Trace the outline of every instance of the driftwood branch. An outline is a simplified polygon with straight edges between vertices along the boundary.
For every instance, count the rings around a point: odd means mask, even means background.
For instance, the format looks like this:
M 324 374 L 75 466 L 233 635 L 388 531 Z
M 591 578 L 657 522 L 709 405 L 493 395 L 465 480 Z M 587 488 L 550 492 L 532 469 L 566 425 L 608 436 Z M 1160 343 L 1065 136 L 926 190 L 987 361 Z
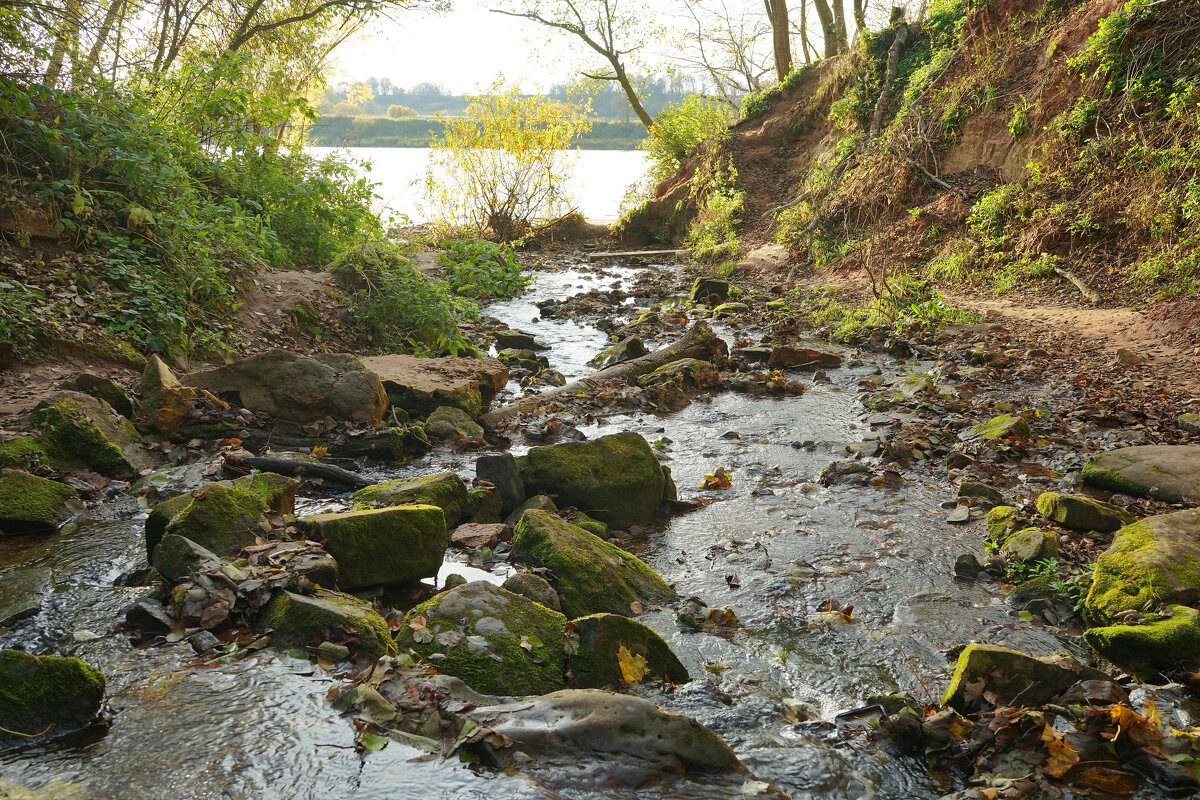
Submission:
M 1054 272 L 1074 285 L 1088 302 L 1093 303 L 1101 303 L 1101 295 L 1082 278 L 1074 273 L 1062 267 L 1054 266 Z
M 318 463 L 298 461 L 282 458 L 260 457 L 246 457 L 240 458 L 226 454 L 225 459 L 226 466 L 236 471 L 256 470 L 262 472 L 270 472 L 297 478 L 319 478 L 327 482 L 356 487 L 372 485 L 372 481 L 368 480 L 357 474 L 333 465 Z
M 516 402 L 484 414 L 478 420 L 485 427 L 493 430 L 505 422 L 564 396 L 571 396 L 586 391 L 591 391 L 596 385 L 612 380 L 629 380 L 651 372 L 660 367 L 677 360 L 688 358 L 708 360 L 727 353 L 727 345 L 703 322 L 696 322 L 679 341 L 635 359 L 614 365 L 599 371 L 588 377 L 542 393 L 526 397 Z

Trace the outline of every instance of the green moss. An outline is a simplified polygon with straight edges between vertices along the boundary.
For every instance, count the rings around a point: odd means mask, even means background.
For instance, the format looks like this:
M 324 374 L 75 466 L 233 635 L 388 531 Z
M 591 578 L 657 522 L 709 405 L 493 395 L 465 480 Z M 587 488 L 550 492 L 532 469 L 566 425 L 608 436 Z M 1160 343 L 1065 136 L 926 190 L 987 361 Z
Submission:
M 1158 518 L 1152 517 L 1121 528 L 1109 549 L 1099 557 L 1085 605 L 1091 619 L 1102 623 L 1111 620 L 1115 614 L 1128 610 L 1149 611 L 1161 604 L 1200 593 L 1200 560 L 1192 553 L 1163 542 L 1155 528 Z
M 442 509 L 423 504 L 388 508 L 317 515 L 300 519 L 299 525 L 308 537 L 321 542 L 338 563 L 339 587 L 346 590 L 355 590 L 378 585 L 398 585 L 412 583 L 424 577 L 436 575 L 442 563 L 449 538 Z
M 0 653 L 0 728 L 23 734 L 56 736 L 82 728 L 94 718 L 99 709 L 105 689 L 105 679 L 102 673 L 79 659 L 32 655 L 21 651 L 5 650 Z M 0 731 L 0 742 L 9 744 L 26 743 L 28 738 Z
M 34 532 L 51 532 L 72 516 L 73 511 L 67 504 L 78 497 L 75 490 L 67 485 L 16 470 L 0 470 L 0 528 L 9 533 Z
M 1190 607 L 1174 605 L 1167 608 L 1170 616 L 1164 619 L 1137 625 L 1119 625 L 1091 628 L 1085 632 L 1084 638 L 1097 652 L 1117 664 L 1136 668 L 1144 666 L 1162 668 L 1200 655 L 1200 612 Z
M 528 498 L 525 502 L 520 505 L 505 519 L 505 523 L 514 529 L 526 510 L 542 510 L 557 514 L 558 509 L 552 498 L 546 495 L 536 495 Z
M 676 594 L 654 571 L 638 558 L 582 529 L 544 511 L 526 511 L 516 526 L 513 556 L 530 564 L 548 567 L 554 573 L 565 614 L 576 617 L 603 612 L 629 616 L 631 602 L 662 603 L 676 599 Z
M 254 473 L 234 480 L 230 484 L 236 489 L 248 492 L 263 501 L 269 509 L 281 514 L 292 514 L 295 509 L 295 497 L 300 485 L 300 480 L 273 473 Z
M 1008 560 L 1029 564 L 1057 557 L 1057 537 L 1053 532 L 1035 528 L 1027 528 L 1010 535 L 1005 542 L 1000 551 Z
M 1009 599 L 1010 604 L 1019 608 L 1023 607 L 1036 600 L 1053 597 L 1056 593 L 1055 588 L 1061 579 L 1058 575 L 1041 575 L 1022 582 L 1015 587 L 1011 593 Z
M 942 698 L 942 705 L 952 707 L 961 713 L 968 713 L 979 705 L 985 691 L 994 692 L 999 703 L 1035 707 L 1051 701 L 1077 681 L 1096 679 L 1107 680 L 1109 676 L 1064 657 L 1039 658 L 1011 649 L 992 645 L 970 644 L 961 653 L 949 685 Z
M 173 497 L 157 504 L 151 509 L 147 517 L 144 527 L 147 557 L 152 558 L 155 548 L 165 535 L 168 524 L 185 508 L 190 504 L 193 498 L 189 493 Z
M 407 616 L 398 636 L 399 644 L 428 656 L 438 654 L 439 658 L 433 662 L 439 671 L 460 678 L 475 690 L 489 694 L 516 695 L 544 694 L 563 688 L 565 656 L 564 649 L 566 617 L 529 599 L 482 581 L 476 581 L 443 593 L 416 607 Z M 418 642 L 416 636 L 419 617 L 424 619 L 431 641 Z
M 581 511 L 574 509 L 568 509 L 560 515 L 572 524 L 585 530 L 598 537 L 605 537 L 608 533 L 608 525 L 601 521 L 594 519 Z
M 579 507 L 593 517 L 614 526 L 621 527 L 654 519 L 665 491 L 665 479 L 656 457 L 648 442 L 637 433 L 625 432 L 602 437 L 588 442 L 574 442 L 548 447 L 536 447 L 516 460 L 527 495 L 546 494 L 557 495 L 558 504 Z
M 8 440 L 0 441 L 0 467 L 24 467 L 45 466 L 59 472 L 70 472 L 83 468 L 82 462 L 40 437 L 27 435 Z
M 578 651 L 567 660 L 572 686 L 578 688 L 603 688 L 622 684 L 624 677 L 618 660 L 621 647 L 645 660 L 648 675 L 659 678 L 668 678 L 676 684 L 690 681 L 690 675 L 666 642 L 654 631 L 640 623 L 622 616 L 610 614 L 596 614 L 572 620 L 571 625 L 579 636 Z
M 355 651 L 367 658 L 374 659 L 397 652 L 386 621 L 367 604 L 346 594 L 319 589 L 312 597 L 284 591 L 277 591 L 260 615 L 261 624 L 272 631 L 272 644 L 283 647 L 316 645 L 331 633 L 336 633 L 341 627 L 350 630 L 360 641 L 356 644 L 347 642 Z
M 1032 438 L 1032 431 L 1027 421 L 1019 416 L 1003 414 L 971 427 L 964 438 L 970 440 L 992 440 L 1012 436 L 1023 439 Z
M 106 402 L 81 393 L 63 392 L 50 401 L 42 402 L 33 413 L 30 419 L 49 445 L 99 472 L 113 477 L 124 478 L 132 477 L 137 471 L 127 458 L 123 449 L 126 444 L 135 442 L 140 438 L 131 423 L 118 415 Z
M 355 509 L 364 509 L 416 504 L 437 506 L 444 512 L 446 525 L 451 529 L 473 513 L 475 504 L 463 480 L 456 473 L 449 472 L 432 475 L 392 480 L 359 489 L 353 496 L 353 504 Z
M 1009 506 L 997 506 L 988 511 L 985 520 L 988 540 L 1002 545 L 1016 529 L 1016 508 Z
M 1084 532 L 1093 531 L 1111 532 L 1135 521 L 1135 517 L 1124 509 L 1086 497 L 1078 495 L 1067 495 L 1054 492 L 1044 492 L 1038 497 L 1037 508 L 1039 513 L 1066 528 Z
M 253 543 L 261 521 L 270 508 L 258 494 L 222 483 L 210 483 L 187 496 L 190 500 L 165 527 L 165 533 L 183 536 L 221 556 Z
M 1082 477 L 1085 482 L 1092 486 L 1110 491 L 1129 495 L 1135 497 L 1143 497 L 1147 495 L 1147 488 L 1132 481 L 1116 470 L 1098 467 L 1095 463 L 1099 455 L 1084 465 L 1082 472 Z

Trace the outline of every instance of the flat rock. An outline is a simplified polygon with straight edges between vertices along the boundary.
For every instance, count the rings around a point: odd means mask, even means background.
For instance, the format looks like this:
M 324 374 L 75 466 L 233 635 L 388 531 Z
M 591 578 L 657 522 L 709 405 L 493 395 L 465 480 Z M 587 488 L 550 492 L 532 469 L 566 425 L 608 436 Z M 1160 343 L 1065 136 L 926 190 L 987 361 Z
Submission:
M 11 569 L 0 576 L 0 628 L 7 627 L 20 620 L 36 615 L 41 609 L 43 596 L 52 588 L 53 574 L 49 568 Z
M 1140 445 L 1108 452 L 1092 458 L 1084 467 L 1082 473 L 1084 481 L 1091 486 L 1140 497 L 1149 497 L 1172 503 L 1200 503 L 1200 445 Z
M 504 523 L 466 523 L 458 526 L 452 533 L 450 539 L 451 543 L 468 549 L 474 549 L 482 547 L 493 547 L 500 541 L 511 537 L 512 529 Z
M 959 658 L 956 669 L 942 700 L 942 705 L 951 707 L 962 713 L 969 713 L 985 702 L 984 693 L 994 693 L 998 703 L 1037 707 L 1055 699 L 1072 685 L 1081 680 L 1109 680 L 1109 675 L 1080 664 L 1065 656 L 1040 658 L 999 646 L 971 644 L 964 649 Z
M 283 647 L 316 646 L 327 640 L 331 632 L 343 634 L 345 639 L 334 644 L 346 643 L 355 652 L 369 659 L 375 659 L 397 651 L 385 620 L 367 604 L 349 595 L 319 589 L 314 595 L 302 595 L 286 591 L 277 591 L 260 614 L 260 625 L 271 630 L 272 645 Z
M 1073 495 L 1054 492 L 1045 492 L 1038 497 L 1036 505 L 1039 513 L 1049 519 L 1068 529 L 1085 532 L 1094 531 L 1111 532 L 1136 521 L 1136 517 L 1122 508 L 1081 495 Z
M 238 403 L 248 409 L 274 417 L 300 423 L 307 423 L 328 417 L 375 426 L 380 424 L 387 405 L 387 397 L 377 376 L 356 357 L 348 354 L 326 354 L 304 355 L 276 349 L 255 355 L 222 367 L 187 374 L 182 381 L 184 385 L 208 390 L 218 394 L 236 395 Z
M 456 473 L 447 472 L 430 475 L 390 480 L 359 489 L 353 496 L 355 508 L 377 508 L 416 504 L 431 505 L 442 509 L 447 528 L 453 529 L 464 519 L 469 518 L 474 510 L 474 503 L 466 485 Z
M 386 392 L 387 397 L 393 404 L 419 415 L 428 414 L 440 406 L 451 406 L 459 408 L 471 415 L 477 415 L 489 404 L 508 381 L 508 369 L 503 362 L 493 358 L 460 358 L 456 357 L 424 358 L 408 355 L 395 354 L 361 359 L 364 366 L 378 376 Z
M 813 368 L 817 367 L 832 368 L 841 366 L 844 359 L 840 355 L 809 349 L 781 345 L 773 348 L 768 359 L 768 366 L 774 369 L 797 368 Z
M 449 542 L 444 515 L 439 507 L 427 505 L 405 505 L 377 509 L 327 513 L 300 518 L 295 524 L 309 539 L 320 542 L 338 564 L 338 587 L 344 590 L 353 591 L 379 585 L 406 585 L 436 575 Z
M 1084 602 L 1092 620 L 1103 623 L 1124 612 L 1150 610 L 1162 603 L 1191 604 L 1200 601 L 1200 510 L 1189 509 L 1164 515 L 1149 517 L 1122 528 L 1116 533 L 1110 547 L 1098 558 L 1091 587 Z
M 758 247 L 746 255 L 738 265 L 738 270 L 749 270 L 769 272 L 776 272 L 786 267 L 792 258 L 790 251 L 786 246 L 772 243 Z

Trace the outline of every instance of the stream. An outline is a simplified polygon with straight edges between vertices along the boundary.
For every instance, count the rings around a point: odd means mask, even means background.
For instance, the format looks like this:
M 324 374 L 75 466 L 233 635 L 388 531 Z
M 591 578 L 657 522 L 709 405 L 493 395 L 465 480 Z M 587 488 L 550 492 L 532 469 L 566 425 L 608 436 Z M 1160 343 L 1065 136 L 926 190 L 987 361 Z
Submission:
M 952 777 L 930 775 L 926 764 L 887 753 L 829 723 L 877 694 L 901 691 L 935 704 L 947 682 L 957 645 L 973 641 L 1007 645 L 1038 656 L 1064 650 L 1084 659 L 1081 645 L 1017 618 L 997 585 L 954 581 L 954 557 L 969 552 L 984 556 L 979 528 L 948 526 L 942 504 L 951 494 L 910 474 L 893 486 L 823 487 L 816 480 L 823 467 L 860 450 L 873 451 L 876 436 L 858 397 L 857 381 L 902 376 L 906 366 L 883 354 L 847 353 L 847 364 L 800 396 L 769 398 L 730 392 L 698 399 L 674 415 L 615 412 L 576 426 L 588 438 L 629 429 L 656 443 L 684 498 L 712 501 L 651 531 L 635 532 L 632 549 L 685 597 L 698 596 L 710 607 L 730 607 L 739 625 L 717 633 L 681 630 L 671 608 L 647 612 L 638 619 L 664 636 L 695 679 L 671 692 L 641 690 L 664 708 L 694 717 L 723 736 L 758 779 L 776 784 L 793 798 L 938 798 L 960 787 Z M 0 633 L 0 646 L 83 658 L 106 673 L 112 724 L 106 732 L 0 754 L 0 797 L 8 781 L 34 787 L 60 780 L 46 797 L 179 798 L 514 798 L 623 796 L 577 786 L 578 766 L 563 764 L 560 779 L 539 784 L 521 775 L 477 774 L 454 760 L 443 762 L 397 743 L 361 758 L 354 750 L 354 729 L 324 698 L 343 676 L 282 652 L 266 651 L 229 666 L 197 665 L 187 644 L 137 648 L 112 628 L 146 587 L 118 585 L 122 576 L 144 567 L 143 512 L 130 498 L 117 498 L 52 538 L 0 549 L 0 600 L 44 586 L 41 608 Z M 589 373 L 586 361 L 609 344 L 605 333 L 586 323 L 538 319 L 537 301 L 617 286 L 635 292 L 642 268 L 577 265 L 538 273 L 528 294 L 484 311 L 545 341 L 550 365 L 570 380 Z M 377 480 L 453 469 L 470 481 L 476 454 L 440 449 L 401 468 L 371 468 L 365 473 Z M 438 583 L 452 572 L 501 582 L 509 568 L 503 562 L 490 572 L 467 564 L 463 553 L 449 551 Z M 733 474 L 731 489 L 699 490 L 704 476 L 720 467 Z M 729 788 L 688 784 L 688 797 L 737 797 Z M 621 309 L 627 318 L 665 298 L 634 297 Z M 305 512 L 340 502 L 324 494 L 300 501 Z M 853 619 L 818 611 L 831 600 L 853 608 Z M 675 790 L 646 790 L 639 797 L 681 797 Z

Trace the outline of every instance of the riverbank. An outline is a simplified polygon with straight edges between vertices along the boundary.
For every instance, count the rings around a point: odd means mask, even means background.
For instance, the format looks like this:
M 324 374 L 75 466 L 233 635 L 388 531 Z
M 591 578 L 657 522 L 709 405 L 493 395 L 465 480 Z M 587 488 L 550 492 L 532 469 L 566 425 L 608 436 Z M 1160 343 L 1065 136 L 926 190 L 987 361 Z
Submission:
M 128 412 L 144 427 L 134 450 L 167 464 L 133 492 L 95 473 L 60 474 L 91 509 L 74 527 L 14 549 L 4 560 L 5 587 L 41 568 L 79 577 L 56 590 L 34 588 L 32 616 L 12 622 L 0 643 L 87 659 L 107 675 L 116 712 L 84 761 L 56 761 L 57 774 L 97 791 L 144 797 L 168 775 L 180 793 L 235 751 L 244 767 L 224 770 L 233 792 L 267 772 L 300 796 L 342 792 L 351 773 L 360 793 L 474 789 L 487 796 L 606 797 L 629 781 L 656 796 L 821 796 L 992 797 L 1014 789 L 1033 796 L 1069 787 L 1124 787 L 1144 798 L 1187 783 L 1192 741 L 1169 730 L 1187 730 L 1189 662 L 1105 663 L 1081 636 L 1082 570 L 1121 536 L 1106 523 L 1173 514 L 1170 502 L 1101 490 L 1081 473 L 1094 456 L 1135 446 L 1185 445 L 1191 436 L 1149 364 L 1071 372 L 1069 332 L 1048 348 L 1044 335 L 997 323 L 868 332 L 859 348 L 823 342 L 807 296 L 743 275 L 695 282 L 691 268 L 650 262 L 587 263 L 579 249 L 525 254 L 536 281 L 527 295 L 491 305 L 466 334 L 494 356 L 469 362 L 362 358 L 386 397 L 342 387 L 310 409 L 316 374 L 294 353 L 283 381 L 273 360 L 179 375 L 200 396 L 171 395 L 187 409 L 175 433 L 150 383 L 116 375 L 142 402 Z M 263 455 L 304 480 L 259 494 L 249 541 L 212 536 L 218 525 L 188 526 L 204 505 L 274 477 L 235 478 Z M 353 591 L 355 621 L 298 629 L 278 605 L 335 602 L 304 582 Z M 159 548 L 153 540 L 209 538 L 182 573 L 159 552 L 162 586 L 132 577 Z M 36 785 L 49 777 L 40 749 L 0 755 L 6 777 Z M 355 552 L 352 522 L 372 513 L 376 536 L 412 535 L 398 551 Z M 188 727 L 153 726 L 157 752 L 187 752 L 188 776 L 140 747 L 167 701 Z M 1085 531 L 1043 494 L 1111 502 Z M 250 741 L 202 710 L 217 702 L 239 711 L 257 732 Z M 583 718 L 550 739 L 528 739 L 525 720 Z M 423 533 L 398 518 L 440 507 L 446 527 Z M 599 576 L 562 554 L 563 541 L 596 549 L 584 564 L 608 564 Z M 438 759 L 408 762 L 423 752 L 461 755 L 490 781 Z M 1052 663 L 967 645 L 971 642 L 1076 659 Z M 1158 609 L 1144 608 L 1142 626 L 1123 616 L 1124 634 L 1156 631 Z M 589 684 L 637 695 L 620 712 Z M 299 354 L 339 348 L 333 341 L 288 343 Z M 512 517 L 520 496 L 541 494 L 534 510 Z M 192 510 L 154 506 L 172 493 Z M 129 497 L 157 510 L 144 518 Z M 506 705 L 506 693 L 536 698 Z
M 322 116 L 307 129 L 305 143 L 309 146 L 332 147 L 380 147 L 419 148 L 430 147 L 434 139 L 443 136 L 444 123 L 437 118 L 391 119 L 384 117 L 342 117 Z M 622 123 L 603 121 L 594 121 L 589 131 L 571 141 L 572 148 L 599 150 L 637 150 L 646 136 L 646 129 L 639 123 Z

